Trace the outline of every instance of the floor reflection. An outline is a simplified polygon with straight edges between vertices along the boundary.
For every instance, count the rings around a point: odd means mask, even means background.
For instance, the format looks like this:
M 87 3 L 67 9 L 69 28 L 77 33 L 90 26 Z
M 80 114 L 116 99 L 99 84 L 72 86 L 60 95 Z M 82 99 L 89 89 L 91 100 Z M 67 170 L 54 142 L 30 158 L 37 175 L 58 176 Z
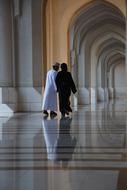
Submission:
M 42 122 L 43 126 L 43 130 L 45 142 L 47 151 L 47 158 L 50 160 L 55 160 L 56 158 L 56 151 L 57 141 L 59 133 L 58 123 L 58 119 L 49 120 L 45 119 Z
M 70 133 L 70 131 L 72 119 L 68 118 L 62 118 L 61 120 L 60 118 L 59 134 L 59 136 L 57 140 L 56 153 L 56 161 L 60 161 L 64 162 L 62 163 L 64 167 L 68 165 L 68 161 L 72 160 L 72 158 L 76 144 L 77 140 L 76 141 L 76 137 L 72 137 Z
M 60 120 L 56 119 L 49 120 L 45 119 L 42 121 L 44 133 L 44 137 L 47 151 L 47 156 L 49 160 L 60 161 L 64 162 L 62 163 L 64 167 L 67 166 L 68 161 L 72 160 L 72 155 L 73 155 L 77 140 L 76 141 L 76 137 L 72 137 L 70 133 L 72 118 L 66 117 L 68 118 L 61 118 Z
M 64 118 L 58 117 L 50 120 L 50 118 L 44 119 L 41 113 L 35 113 L 31 114 L 27 113 L 17 114 L 10 118 L 1 118 L 0 121 L 0 190 L 45 190 L 57 189 L 60 190 L 66 189 L 67 190 L 112 190 L 123 190 L 127 189 L 127 114 L 126 110 L 127 102 L 112 102 L 108 104 L 98 104 L 95 109 L 97 111 L 91 111 L 91 106 L 84 106 L 86 107 L 79 106 L 77 110 L 72 114 L 72 118 Z

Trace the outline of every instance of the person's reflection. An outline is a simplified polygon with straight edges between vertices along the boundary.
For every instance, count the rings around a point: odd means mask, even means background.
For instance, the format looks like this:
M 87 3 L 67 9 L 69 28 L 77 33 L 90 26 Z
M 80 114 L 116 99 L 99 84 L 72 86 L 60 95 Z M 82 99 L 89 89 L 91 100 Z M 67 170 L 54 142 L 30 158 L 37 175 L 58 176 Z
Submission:
M 76 138 L 71 136 L 70 131 L 72 119 L 68 118 L 61 118 L 60 121 L 59 136 L 57 141 L 56 150 L 56 160 L 59 161 L 63 161 L 63 165 L 66 165 L 68 161 L 72 159 L 72 157 L 76 144 L 77 141 Z
M 59 161 L 63 161 L 63 165 L 67 165 L 67 162 L 72 159 L 72 155 L 74 151 L 76 144 L 77 141 L 76 138 L 71 136 L 70 131 L 70 127 L 72 120 L 73 119 L 67 118 L 61 118 L 60 121 L 60 125 L 58 130 L 58 121 L 57 119 L 51 120 L 44 119 L 43 121 L 43 125 L 44 135 L 46 146 L 48 159 L 50 160 Z
M 58 119 L 53 119 L 49 120 L 45 119 L 42 121 L 43 127 L 44 136 L 47 152 L 47 156 L 49 160 L 55 160 L 55 148 L 57 143 L 58 133 Z

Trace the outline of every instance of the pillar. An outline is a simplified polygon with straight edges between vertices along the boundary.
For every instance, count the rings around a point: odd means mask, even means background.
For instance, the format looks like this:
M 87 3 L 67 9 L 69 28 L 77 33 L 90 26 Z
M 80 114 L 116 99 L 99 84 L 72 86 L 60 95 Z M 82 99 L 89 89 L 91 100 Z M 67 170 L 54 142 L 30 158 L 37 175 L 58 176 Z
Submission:
M 18 111 L 29 111 L 27 112 L 36 111 L 41 111 L 42 99 L 42 88 L 43 70 L 42 66 L 43 62 L 43 0 L 35 0 L 37 1 L 29 0 L 22 0 L 20 4 L 20 10 L 21 14 L 19 14 L 18 18 L 15 18 L 15 25 L 16 37 L 15 42 L 16 40 L 15 47 L 15 55 L 17 56 L 15 65 L 16 81 L 15 83 L 18 94 Z
M 125 57 L 125 61 L 126 65 L 125 63 L 126 71 L 126 84 L 125 91 L 127 91 L 127 0 L 126 0 L 125 5 L 126 3 L 126 44 L 125 42 L 126 46 L 126 49 L 125 52 L 126 50 L 125 54 L 126 52 Z
M 11 1 L 9 0 L 1 0 L 0 3 L 0 116 L 11 116 L 16 109 L 15 94 L 13 87 L 13 50 L 12 31 L 12 8 Z

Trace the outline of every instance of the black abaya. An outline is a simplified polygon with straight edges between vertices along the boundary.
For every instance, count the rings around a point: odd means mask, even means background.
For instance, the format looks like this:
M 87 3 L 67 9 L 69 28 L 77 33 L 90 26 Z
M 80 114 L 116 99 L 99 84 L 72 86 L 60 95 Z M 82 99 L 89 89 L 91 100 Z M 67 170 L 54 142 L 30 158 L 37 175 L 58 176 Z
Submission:
M 63 115 L 67 112 L 72 112 L 72 110 L 70 106 L 70 100 L 71 90 L 73 93 L 77 93 L 75 92 L 77 91 L 72 77 L 70 72 L 65 71 L 61 71 L 57 74 L 56 78 L 56 82 L 57 90 L 59 94 L 59 105 L 60 111 Z

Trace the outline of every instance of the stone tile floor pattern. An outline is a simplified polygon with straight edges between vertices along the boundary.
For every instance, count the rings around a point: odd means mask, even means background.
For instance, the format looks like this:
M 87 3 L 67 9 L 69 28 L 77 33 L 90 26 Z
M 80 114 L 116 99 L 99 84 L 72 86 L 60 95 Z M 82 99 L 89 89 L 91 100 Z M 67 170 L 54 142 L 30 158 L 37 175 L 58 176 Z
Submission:
M 95 106 L 79 106 L 78 108 L 74 108 L 74 112 L 70 118 L 61 118 L 60 115 L 53 119 L 48 118 L 44 119 L 41 113 L 19 113 L 10 118 L 0 118 L 0 190 L 78 190 L 127 190 L 127 100 L 117 101 L 119 100 L 108 103 L 98 104 Z

